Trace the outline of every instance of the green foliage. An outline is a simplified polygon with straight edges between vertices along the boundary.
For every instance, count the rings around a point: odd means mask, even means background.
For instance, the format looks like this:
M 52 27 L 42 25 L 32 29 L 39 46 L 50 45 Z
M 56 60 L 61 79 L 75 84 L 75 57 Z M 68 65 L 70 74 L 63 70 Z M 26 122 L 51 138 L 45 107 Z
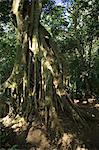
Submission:
M 17 46 L 16 41 L 16 36 L 14 28 L 10 22 L 6 24 L 2 24 L 3 32 L 0 32 L 0 79 L 1 83 L 5 81 L 9 76 L 11 72 L 15 61 L 16 49 Z
M 7 23 L 10 19 L 10 14 L 9 14 L 11 10 L 10 0 L 5 1 L 7 0 L 0 0 L 0 24 L 2 22 L 3 23 Z
M 98 38 L 99 28 L 98 13 L 99 11 L 97 6 L 99 6 L 99 1 L 95 1 L 89 0 L 91 1 L 78 0 L 72 1 L 71 4 L 67 1 L 64 0 L 64 4 L 69 3 L 69 8 L 68 6 L 67 11 L 65 7 L 61 6 L 56 6 L 52 3 L 51 9 L 43 14 L 42 17 L 42 22 L 44 26 L 48 29 L 55 39 L 62 55 L 64 55 L 65 59 L 66 69 L 66 76 L 70 78 L 68 86 L 69 86 L 70 92 L 71 93 L 75 95 L 77 98 L 80 95 L 81 98 L 87 96 L 87 95 L 91 96 L 92 94 L 95 95 L 99 95 L 98 93 L 99 89 L 99 64 L 97 52 L 99 48 L 99 42 Z
M 18 145 L 13 145 L 12 147 L 7 150 L 19 150 Z
M 41 22 L 53 36 L 58 36 L 59 34 L 60 33 L 64 31 L 68 25 L 68 22 L 66 21 L 65 14 L 65 7 L 61 6 L 56 6 L 55 4 L 51 3 L 49 6 L 48 10 L 45 9 L 41 16 Z M 51 10 L 50 8 L 51 6 Z

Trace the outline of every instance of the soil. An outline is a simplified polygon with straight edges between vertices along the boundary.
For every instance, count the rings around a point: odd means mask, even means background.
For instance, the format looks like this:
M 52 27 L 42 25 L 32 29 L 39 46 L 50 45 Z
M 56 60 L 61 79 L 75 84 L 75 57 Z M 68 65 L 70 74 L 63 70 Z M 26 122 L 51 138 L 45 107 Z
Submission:
M 63 129 L 63 133 L 61 137 L 57 136 L 59 135 L 53 134 L 55 133 L 53 129 L 46 129 L 46 128 L 43 123 L 42 123 L 34 117 L 34 121 L 30 124 L 25 122 L 25 120 L 19 116 L 13 119 L 7 116 L 0 121 L 0 150 L 99 150 L 99 104 L 97 103 L 90 103 L 88 104 L 79 104 L 81 108 L 82 109 L 86 111 L 84 112 L 91 114 L 91 115 L 93 119 L 91 119 L 87 120 L 87 124 L 85 127 L 81 125 L 79 125 L 79 122 L 74 122 L 71 118 L 70 120 L 70 115 L 61 113 L 60 118 L 61 125 Z

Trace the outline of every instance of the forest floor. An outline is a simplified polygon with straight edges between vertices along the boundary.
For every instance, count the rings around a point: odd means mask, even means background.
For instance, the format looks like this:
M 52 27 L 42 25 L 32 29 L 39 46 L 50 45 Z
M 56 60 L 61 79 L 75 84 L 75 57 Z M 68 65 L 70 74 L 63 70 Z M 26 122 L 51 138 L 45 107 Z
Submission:
M 81 124 L 79 127 L 79 122 L 77 123 L 76 121 L 76 123 L 66 114 L 61 114 L 60 117 L 60 121 L 64 132 L 62 136 L 59 138 L 54 135 L 54 131 L 52 130 L 47 130 L 43 123 L 42 123 L 38 120 L 35 117 L 34 120 L 31 124 L 29 124 L 25 121 L 23 117 L 21 117 L 18 115 L 14 118 L 12 118 L 8 116 L 5 117 L 0 120 L 0 150 L 99 150 L 99 120 L 98 120 L 94 118 L 99 118 L 99 104 L 96 102 L 91 102 L 89 103 L 81 103 L 76 105 L 80 105 L 80 107 L 83 107 L 86 112 L 92 115 L 93 119 L 88 121 L 86 127 L 81 126 Z

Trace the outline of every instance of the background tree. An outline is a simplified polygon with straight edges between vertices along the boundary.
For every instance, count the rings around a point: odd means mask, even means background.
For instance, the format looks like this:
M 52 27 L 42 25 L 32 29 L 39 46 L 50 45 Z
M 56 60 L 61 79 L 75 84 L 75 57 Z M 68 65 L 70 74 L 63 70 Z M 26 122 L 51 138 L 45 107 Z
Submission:
M 98 8 L 97 10 L 98 1 L 92 2 L 93 1 L 87 2 L 81 1 L 77 0 L 79 1 L 74 1 L 67 10 L 67 13 L 64 15 L 68 14 L 69 17 L 67 19 L 69 23 L 69 24 L 66 30 L 64 30 L 58 35 L 57 42 L 60 47 L 61 51 L 63 52 L 65 57 L 65 62 L 67 59 L 67 77 L 67 81 L 69 78 L 69 87 L 72 98 L 73 97 L 83 99 L 90 97 L 93 95 L 97 95 L 95 91 L 96 88 L 98 91 L 98 86 L 94 89 L 93 85 L 98 85 L 96 84 L 90 84 L 94 81 L 98 82 L 98 78 L 96 79 L 95 75 L 97 71 L 96 72 L 95 61 L 95 57 L 98 57 L 97 53 L 98 49 L 98 41 L 99 41 L 98 36 L 98 30 L 97 26 L 99 22 L 97 17 L 98 15 Z M 62 35 L 61 37 L 60 39 L 60 35 Z M 96 46 L 97 48 L 95 48 L 95 44 Z M 65 0 L 64 3 L 66 4 Z

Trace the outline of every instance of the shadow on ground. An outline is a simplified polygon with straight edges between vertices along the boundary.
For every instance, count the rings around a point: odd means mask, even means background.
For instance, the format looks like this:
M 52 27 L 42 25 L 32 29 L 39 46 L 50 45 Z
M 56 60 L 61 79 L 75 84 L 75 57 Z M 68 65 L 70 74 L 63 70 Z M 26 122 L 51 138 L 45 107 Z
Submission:
M 66 114 L 61 114 L 60 118 L 62 127 L 63 127 L 64 132 L 62 137 L 59 137 L 54 134 L 55 133 L 51 128 L 50 130 L 46 129 L 46 128 L 43 123 L 38 120 L 34 118 L 33 122 L 31 124 L 27 123 L 26 122 L 23 117 L 18 116 L 18 115 L 14 118 L 13 119 L 8 116 L 7 116 L 0 121 L 0 150 L 25 150 L 99 150 L 99 121 L 94 119 L 93 120 L 93 121 L 89 119 L 88 124 L 88 126 L 84 127 L 83 126 L 79 126 L 79 122 L 78 121 L 78 125 Z M 95 108 L 85 108 L 88 109 L 88 113 L 92 113 L 93 117 L 99 117 L 99 111 Z

